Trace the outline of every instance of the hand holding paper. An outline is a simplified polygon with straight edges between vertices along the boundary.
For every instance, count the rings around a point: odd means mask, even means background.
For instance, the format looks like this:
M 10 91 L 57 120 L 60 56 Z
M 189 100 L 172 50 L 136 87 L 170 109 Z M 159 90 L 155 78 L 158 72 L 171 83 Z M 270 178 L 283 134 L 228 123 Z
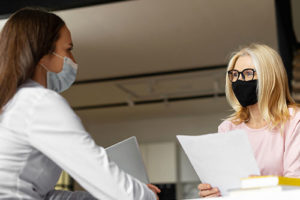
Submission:
M 241 187 L 240 186 L 240 179 L 247 177 L 250 175 L 256 174 L 260 175 L 260 173 L 249 142 L 247 134 L 241 130 L 218 134 L 211 134 L 199 136 L 177 136 L 178 139 L 189 159 L 201 181 L 212 185 L 212 187 L 218 187 L 220 190 L 222 195 L 226 194 L 227 190 Z

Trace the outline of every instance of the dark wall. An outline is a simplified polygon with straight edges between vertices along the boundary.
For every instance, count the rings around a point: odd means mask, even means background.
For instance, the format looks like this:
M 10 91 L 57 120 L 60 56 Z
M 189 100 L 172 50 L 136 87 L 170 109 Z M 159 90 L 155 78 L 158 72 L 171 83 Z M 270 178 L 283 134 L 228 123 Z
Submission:
M 0 18 L 6 18 L 12 13 L 21 8 L 26 7 L 41 7 L 49 9 L 50 11 L 59 10 L 89 6 L 101 4 L 111 3 L 115 2 L 126 1 L 124 0 L 3 0 L 1 1 L 0 2 Z

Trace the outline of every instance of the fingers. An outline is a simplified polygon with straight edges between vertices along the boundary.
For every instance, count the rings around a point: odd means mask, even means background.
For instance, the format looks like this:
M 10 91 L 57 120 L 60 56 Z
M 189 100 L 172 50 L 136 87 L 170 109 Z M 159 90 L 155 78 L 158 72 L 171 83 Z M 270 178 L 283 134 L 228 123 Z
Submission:
M 158 193 L 162 192 L 161 191 L 157 186 L 151 184 L 147 184 L 148 188 L 152 190 L 155 194 L 156 195 L 156 199 L 159 200 L 159 198 L 157 194 Z
M 216 194 L 220 194 L 219 190 L 217 189 L 219 188 L 213 188 L 209 190 L 204 190 L 200 191 L 201 196 L 205 197 L 208 196 Z
M 204 197 L 206 198 L 219 197 L 222 195 L 219 193 L 215 193 L 217 194 L 214 194 L 206 196 Z
M 151 184 L 147 184 L 148 187 L 156 193 L 160 193 L 162 191 L 156 186 Z
M 201 190 L 205 190 L 212 189 L 211 185 L 209 184 L 207 184 L 203 183 L 205 184 L 200 184 L 199 183 L 198 188 L 201 192 Z
M 220 192 L 218 188 L 209 188 L 211 189 L 200 190 L 200 192 L 198 193 L 200 197 L 212 197 L 221 196 Z

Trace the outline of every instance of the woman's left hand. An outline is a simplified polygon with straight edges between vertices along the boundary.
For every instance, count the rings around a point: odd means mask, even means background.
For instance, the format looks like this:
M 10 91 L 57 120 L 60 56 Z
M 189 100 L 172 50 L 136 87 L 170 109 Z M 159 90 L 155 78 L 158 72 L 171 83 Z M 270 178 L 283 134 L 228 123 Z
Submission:
M 156 186 L 152 184 L 147 184 L 148 188 L 150 189 L 155 193 L 157 200 L 159 200 L 159 198 L 157 194 L 161 192 L 161 190 Z

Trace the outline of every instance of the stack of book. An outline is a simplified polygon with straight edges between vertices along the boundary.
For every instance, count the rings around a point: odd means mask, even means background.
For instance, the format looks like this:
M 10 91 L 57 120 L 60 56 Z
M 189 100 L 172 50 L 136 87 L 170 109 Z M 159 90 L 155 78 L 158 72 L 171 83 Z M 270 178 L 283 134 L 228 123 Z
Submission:
M 256 177 L 251 177 L 245 178 L 241 180 L 241 188 L 237 189 L 233 189 L 229 191 L 229 196 L 236 196 L 261 193 L 261 192 L 265 193 L 274 192 L 280 192 L 288 190 L 300 190 L 300 178 L 294 178 L 275 176 L 254 176 Z

